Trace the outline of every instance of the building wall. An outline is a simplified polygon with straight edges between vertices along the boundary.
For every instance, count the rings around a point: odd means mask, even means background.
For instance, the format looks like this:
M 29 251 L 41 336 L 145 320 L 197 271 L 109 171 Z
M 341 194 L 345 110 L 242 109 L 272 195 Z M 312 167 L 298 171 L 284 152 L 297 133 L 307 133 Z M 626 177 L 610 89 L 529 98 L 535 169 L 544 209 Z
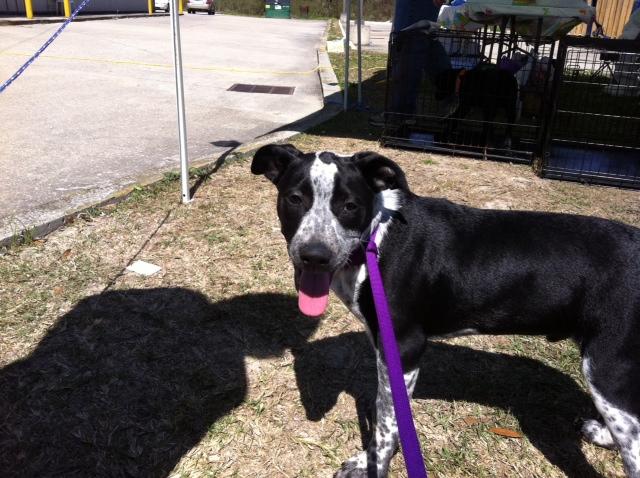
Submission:
M 147 0 L 91 0 L 91 2 L 83 8 L 81 13 L 116 12 L 148 12 L 148 7 Z M 58 13 L 62 12 L 62 0 L 32 0 L 34 15 L 55 14 L 58 7 Z M 0 14 L 12 14 L 25 15 L 25 7 L 24 0 L 0 0 Z M 71 0 L 72 11 L 83 0 Z M 57 7 L 58 2 L 61 5 Z

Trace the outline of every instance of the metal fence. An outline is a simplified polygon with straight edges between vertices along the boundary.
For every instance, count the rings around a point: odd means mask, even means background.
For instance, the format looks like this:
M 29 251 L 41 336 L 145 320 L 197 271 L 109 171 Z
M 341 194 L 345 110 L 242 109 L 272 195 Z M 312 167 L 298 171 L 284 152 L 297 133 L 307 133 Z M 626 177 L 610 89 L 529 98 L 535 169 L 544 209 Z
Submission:
M 640 41 L 566 37 L 559 44 L 557 66 L 553 87 L 554 96 L 550 111 L 550 126 L 544 147 L 541 172 L 544 177 L 574 180 L 629 187 L 640 188 Z

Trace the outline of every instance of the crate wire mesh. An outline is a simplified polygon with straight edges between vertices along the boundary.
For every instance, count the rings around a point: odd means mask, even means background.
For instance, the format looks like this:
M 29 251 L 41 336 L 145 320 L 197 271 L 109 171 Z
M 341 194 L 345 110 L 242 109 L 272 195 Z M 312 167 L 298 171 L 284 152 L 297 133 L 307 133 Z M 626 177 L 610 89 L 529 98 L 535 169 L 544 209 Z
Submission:
M 512 19 L 506 19 L 501 26 L 488 26 L 474 32 L 457 31 L 444 29 L 403 31 L 391 35 L 384 131 L 381 140 L 386 145 L 414 148 L 454 154 L 459 153 L 479 157 L 529 163 L 540 153 L 547 113 L 545 99 L 550 96 L 556 42 L 539 36 L 521 37 L 508 24 Z
M 558 67 L 554 80 L 554 100 L 551 106 L 551 120 L 544 147 L 545 152 L 541 172 L 544 177 L 597 183 L 618 186 L 640 188 L 640 41 L 568 37 L 561 41 L 558 51 Z

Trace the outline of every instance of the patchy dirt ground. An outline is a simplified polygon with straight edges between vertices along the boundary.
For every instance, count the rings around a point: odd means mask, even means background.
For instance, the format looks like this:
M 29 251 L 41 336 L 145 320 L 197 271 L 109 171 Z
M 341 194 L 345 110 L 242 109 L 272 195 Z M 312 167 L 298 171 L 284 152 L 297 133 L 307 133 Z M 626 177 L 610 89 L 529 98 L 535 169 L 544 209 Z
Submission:
M 0 259 L 0 469 L 7 476 L 301 476 L 330 476 L 340 463 L 358 450 L 368 433 L 366 413 L 375 393 L 375 363 L 361 328 L 334 296 L 327 315 L 319 321 L 299 316 L 293 294 L 292 274 L 274 209 L 275 190 L 265 179 L 250 175 L 248 158 L 236 158 L 203 182 L 190 206 L 178 205 L 178 183 L 168 181 L 154 188 L 137 191 L 125 203 L 88 214 L 42 241 L 8 251 Z M 623 477 L 619 455 L 581 442 L 575 420 L 594 413 L 579 374 L 579 357 L 573 343 L 551 343 L 528 337 L 473 337 L 432 343 L 426 354 L 414 404 L 417 426 L 433 477 Z M 404 167 L 414 191 L 480 207 L 547 210 L 602 216 L 640 226 L 640 193 L 538 179 L 528 167 L 394 150 L 380 150 Z M 379 150 L 377 142 L 323 135 L 323 128 L 293 140 L 303 150 Z M 147 279 L 124 270 L 135 258 L 161 265 L 162 271 Z M 404 476 L 402 458 L 394 459 L 392 476 Z M 516 431 L 517 438 L 508 438 L 490 431 L 495 427 Z

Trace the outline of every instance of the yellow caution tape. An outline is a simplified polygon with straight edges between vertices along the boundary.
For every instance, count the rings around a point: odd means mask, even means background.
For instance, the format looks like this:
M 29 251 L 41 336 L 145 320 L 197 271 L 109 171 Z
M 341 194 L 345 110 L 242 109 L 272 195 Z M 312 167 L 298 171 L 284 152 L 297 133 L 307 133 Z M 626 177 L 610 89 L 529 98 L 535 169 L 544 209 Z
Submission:
M 330 67 L 323 67 L 319 66 L 309 70 L 303 71 L 284 71 L 261 69 L 251 69 L 216 66 L 207 66 L 185 65 L 184 68 L 199 71 L 217 71 L 239 73 L 262 74 L 289 76 L 299 76 L 313 74 L 320 70 L 326 70 Z M 173 64 L 143 62 L 132 60 L 126 60 L 106 59 L 87 57 L 76 57 L 53 55 L 41 55 L 41 58 L 66 61 L 78 61 L 139 66 L 155 68 L 173 68 Z M 19 52 L 6 52 L 0 52 L 0 56 L 14 56 L 27 57 L 31 55 Z

